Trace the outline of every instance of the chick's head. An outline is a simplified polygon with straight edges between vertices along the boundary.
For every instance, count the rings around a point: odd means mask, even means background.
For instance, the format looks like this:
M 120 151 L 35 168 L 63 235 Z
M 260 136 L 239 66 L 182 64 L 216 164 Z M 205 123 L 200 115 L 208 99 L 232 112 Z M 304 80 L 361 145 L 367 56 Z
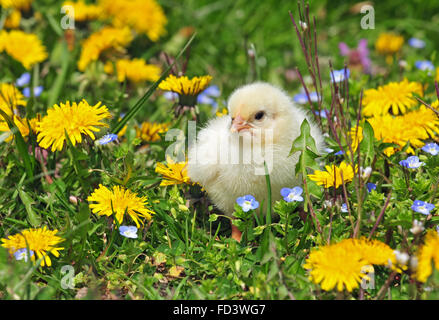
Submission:
M 234 91 L 230 97 L 228 102 L 229 114 L 231 115 L 232 121 L 230 130 L 237 133 L 248 132 L 253 136 L 261 136 L 263 140 L 268 131 L 272 132 L 273 143 L 280 141 L 288 131 L 288 129 L 291 125 L 295 125 L 292 114 L 293 110 L 292 103 L 289 97 L 280 89 L 267 83 L 258 82 L 252 84 L 246 85 Z

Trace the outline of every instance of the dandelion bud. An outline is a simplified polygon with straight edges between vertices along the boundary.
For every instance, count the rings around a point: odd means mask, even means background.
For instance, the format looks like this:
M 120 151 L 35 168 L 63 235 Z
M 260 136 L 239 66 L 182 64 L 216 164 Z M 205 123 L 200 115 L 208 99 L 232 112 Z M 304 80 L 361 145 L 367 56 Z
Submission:
M 365 167 L 367 168 L 360 167 L 360 172 L 362 179 L 367 180 L 370 176 L 372 172 L 372 168 L 370 167 Z
M 70 196 L 69 197 L 69 202 L 75 205 L 79 204 L 78 203 L 78 198 L 72 195 Z
M 401 265 L 407 265 L 408 261 L 410 260 L 410 256 L 406 253 L 405 252 L 401 252 L 398 250 L 394 250 L 395 257 L 397 262 Z
M 302 30 L 302 31 L 306 31 L 308 28 L 307 23 L 302 21 L 299 21 L 299 24 Z
M 406 61 L 404 60 L 400 60 L 398 63 L 400 68 L 405 69 L 407 66 L 408 65 Z
M 424 230 L 423 223 L 415 219 L 413 222 L 413 226 L 410 230 L 410 232 L 411 232 L 415 235 L 420 233 Z

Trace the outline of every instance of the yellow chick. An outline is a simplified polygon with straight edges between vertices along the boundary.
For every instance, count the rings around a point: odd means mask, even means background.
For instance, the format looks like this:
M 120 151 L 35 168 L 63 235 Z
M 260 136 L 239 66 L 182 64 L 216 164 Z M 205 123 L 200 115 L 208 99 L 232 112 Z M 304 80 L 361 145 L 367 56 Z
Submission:
M 280 190 L 285 187 L 290 188 L 301 184 L 301 180 L 295 177 L 295 167 L 300 154 L 296 152 L 289 156 L 293 141 L 300 135 L 300 127 L 305 117 L 311 125 L 311 134 L 315 140 L 318 151 L 324 151 L 324 139 L 320 130 L 311 120 L 307 113 L 294 104 L 291 98 L 282 90 L 268 83 L 258 82 L 237 88 L 229 97 L 228 106 L 229 115 L 215 118 L 209 121 L 205 127 L 199 131 L 197 138 L 189 147 L 188 175 L 193 182 L 198 182 L 207 192 L 209 197 L 216 206 L 228 216 L 232 217 L 237 198 L 246 195 L 253 195 L 259 203 L 267 203 L 267 190 L 264 166 L 265 160 L 270 176 L 273 202 L 281 198 Z M 234 239 L 240 240 L 241 234 L 237 228 L 232 225 L 232 235 Z

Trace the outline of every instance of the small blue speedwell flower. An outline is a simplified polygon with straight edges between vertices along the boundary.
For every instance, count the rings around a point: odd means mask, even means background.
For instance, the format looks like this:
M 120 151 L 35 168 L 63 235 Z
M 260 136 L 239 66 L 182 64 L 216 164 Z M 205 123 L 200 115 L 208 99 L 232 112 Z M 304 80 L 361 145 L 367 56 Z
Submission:
M 119 231 L 121 235 L 127 238 L 130 238 L 135 239 L 139 236 L 137 234 L 137 230 L 138 230 L 136 226 L 120 226 Z
M 348 208 L 346 203 L 343 203 L 341 207 L 341 212 L 346 213 L 348 212 Z
M 43 91 L 43 86 L 38 86 L 34 88 L 33 93 L 34 93 L 34 97 L 39 97 Z M 23 89 L 23 94 L 25 97 L 30 98 L 31 96 L 30 88 L 28 87 L 27 87 Z
M 435 68 L 432 62 L 427 60 L 423 60 L 421 61 L 416 61 L 415 63 L 415 67 L 420 70 L 424 71 L 426 70 L 433 71 Z
M 100 145 L 104 145 L 114 141 L 117 140 L 118 136 L 119 135 L 111 133 L 103 136 L 103 137 L 96 141 L 97 144 Z
M 305 92 L 301 92 L 301 93 L 296 94 L 293 99 L 296 103 L 303 104 L 307 104 L 308 102 L 308 97 L 306 93 Z M 309 95 L 311 102 L 318 102 L 318 97 L 319 99 L 317 92 L 309 92 Z
M 197 103 L 202 104 L 208 104 L 212 106 L 213 108 L 217 108 L 218 105 L 214 98 L 218 98 L 220 95 L 220 91 L 218 87 L 219 86 L 213 85 L 207 88 L 198 95 L 197 99 Z
M 244 212 L 248 212 L 249 210 L 253 210 L 259 207 L 259 202 L 255 200 L 255 198 L 251 195 L 246 195 L 242 197 L 238 197 L 236 200 L 236 203 L 240 206 L 241 206 Z
M 420 49 L 425 47 L 425 41 L 424 41 L 420 39 L 416 38 L 412 37 L 414 38 L 410 38 L 408 42 L 409 45 L 414 48 Z
M 430 155 L 435 155 L 439 154 L 439 145 L 435 143 L 427 143 L 429 144 L 425 144 L 421 149 L 425 152 L 432 154 Z
M 341 82 L 345 80 L 345 69 L 340 69 L 342 70 L 333 70 L 333 73 L 330 72 L 330 77 L 332 82 L 337 82 L 335 83 Z M 346 74 L 348 79 L 350 75 L 350 70 L 348 69 L 346 69 Z
M 303 191 L 303 189 L 302 188 L 297 186 L 291 189 L 289 188 L 282 188 L 280 192 L 282 196 L 283 196 L 285 201 L 290 202 L 296 201 L 300 202 L 303 201 L 303 197 L 301 195 Z
M 416 156 L 411 156 L 404 160 L 400 160 L 399 164 L 407 168 L 414 169 L 418 168 L 424 165 L 425 164 L 424 162 L 420 162 L 418 157 Z
M 18 250 L 14 253 L 15 260 L 24 260 L 26 263 L 28 259 L 28 250 L 27 248 L 23 248 Z M 34 254 L 35 253 L 31 250 L 29 250 L 30 256 L 31 258 Z
M 24 87 L 25 85 L 29 84 L 31 77 L 30 73 L 23 73 L 16 81 L 16 86 L 20 87 Z
M 377 188 L 376 184 L 372 183 L 368 183 L 366 184 L 368 192 L 371 192 L 372 190 L 376 190 Z
M 429 215 L 431 210 L 435 209 L 435 205 L 419 200 L 415 200 L 412 206 L 411 205 L 411 209 L 415 211 L 425 215 Z

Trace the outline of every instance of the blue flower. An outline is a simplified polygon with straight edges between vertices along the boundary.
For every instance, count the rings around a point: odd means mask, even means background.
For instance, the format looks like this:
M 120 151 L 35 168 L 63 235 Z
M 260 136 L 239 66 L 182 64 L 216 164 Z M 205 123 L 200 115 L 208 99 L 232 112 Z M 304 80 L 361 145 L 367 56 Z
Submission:
M 435 70 L 435 68 L 432 62 L 427 60 L 422 60 L 424 61 L 416 61 L 415 63 L 415 67 L 420 70 L 424 71 L 426 70 L 431 71 Z
M 411 205 L 411 209 L 415 211 L 425 215 L 429 215 L 431 210 L 435 209 L 435 205 L 425 202 L 419 200 L 415 200 L 412 206 Z
M 214 98 L 216 98 L 220 96 L 220 92 L 219 88 L 215 85 L 212 85 L 207 88 L 197 96 L 197 103 L 200 104 L 208 104 L 215 108 L 217 108 L 217 103 Z
M 178 98 L 178 93 L 177 93 L 170 91 L 165 91 L 163 94 L 164 97 L 168 100 L 177 100 Z
M 407 168 L 414 169 L 418 168 L 424 165 L 425 164 L 424 162 L 420 162 L 418 157 L 416 156 L 410 156 L 406 160 L 402 160 L 398 163 L 401 165 Z
M 282 188 L 280 192 L 286 202 L 301 201 L 303 201 L 303 197 L 301 195 L 303 191 L 304 190 L 300 187 L 297 186 L 291 189 L 289 188 Z
M 104 145 L 114 141 L 117 140 L 118 136 L 119 135 L 111 133 L 103 136 L 103 137 L 96 141 L 97 144 L 100 145 Z
M 30 73 L 23 73 L 16 81 L 16 86 L 21 87 L 22 87 L 28 84 L 29 83 L 31 78 Z
M 38 86 L 34 88 L 34 96 L 36 97 L 40 96 L 43 91 L 43 86 Z M 30 89 L 31 88 L 27 87 L 23 89 L 23 95 L 28 98 L 31 96 Z
M 326 112 L 328 112 L 329 115 L 329 111 L 327 109 L 323 109 L 319 112 L 318 110 L 314 111 L 315 114 L 321 116 L 319 117 L 324 118 L 325 118 L 326 120 L 327 116 Z
M 23 260 L 27 262 L 28 258 L 28 250 L 27 248 L 23 248 L 18 250 L 14 253 L 14 255 L 16 260 Z M 35 253 L 31 250 L 29 250 L 29 251 L 31 258 L 34 254 Z
M 301 104 L 305 104 L 308 103 L 308 98 L 306 93 L 304 92 L 303 92 L 296 94 L 293 98 L 293 100 L 297 103 Z M 318 96 L 317 92 L 310 92 L 309 94 L 311 102 L 318 102 L 319 97 Z
M 244 212 L 249 212 L 247 211 L 251 210 L 255 209 L 259 207 L 259 202 L 255 200 L 255 198 L 251 195 L 246 195 L 242 197 L 238 197 L 236 200 L 236 203 L 241 206 Z
M 421 40 L 422 39 L 414 38 L 415 37 L 408 39 L 408 43 L 411 47 L 420 49 L 425 47 L 425 41 Z
M 138 237 L 137 232 L 138 230 L 136 226 L 126 226 L 122 225 L 119 229 L 120 234 L 125 237 L 128 238 L 136 239 Z
M 343 203 L 341 207 L 341 212 L 346 213 L 348 212 L 348 208 L 346 203 Z
M 330 148 L 325 148 L 324 151 L 328 153 L 330 153 L 334 152 L 334 150 Z
M 336 151 L 335 155 L 343 155 L 344 153 L 345 152 L 341 150 L 337 152 Z
M 335 83 L 341 82 L 345 80 L 345 69 L 340 69 L 342 70 L 333 70 L 333 73 L 330 72 L 330 77 L 332 82 L 337 82 Z M 347 67 L 346 72 L 347 77 L 348 79 L 350 75 L 350 71 Z
M 372 190 L 376 190 L 377 188 L 376 184 L 372 183 L 371 184 L 370 182 L 366 184 L 368 192 L 371 192 Z
M 439 152 L 439 145 L 435 143 L 427 143 L 429 144 L 425 144 L 421 149 L 425 152 L 430 153 L 432 155 L 437 155 Z

